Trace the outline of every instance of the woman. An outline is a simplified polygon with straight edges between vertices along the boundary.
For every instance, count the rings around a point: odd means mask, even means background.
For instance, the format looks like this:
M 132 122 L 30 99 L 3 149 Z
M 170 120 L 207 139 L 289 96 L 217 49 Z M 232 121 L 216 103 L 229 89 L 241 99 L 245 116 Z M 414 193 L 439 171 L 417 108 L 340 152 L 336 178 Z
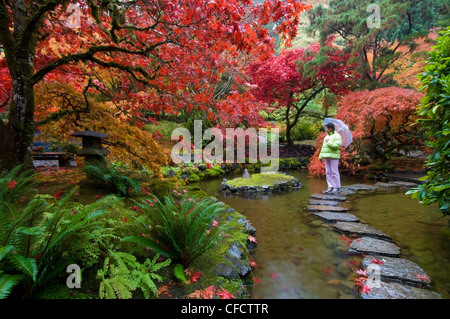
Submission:
M 325 159 L 326 177 L 328 188 L 324 193 L 333 194 L 338 194 L 340 190 L 341 186 L 340 177 L 338 166 L 340 155 L 340 148 L 342 143 L 342 139 L 340 135 L 335 132 L 335 127 L 333 123 L 327 123 L 326 126 L 327 135 L 324 140 L 319 157 L 320 160 Z

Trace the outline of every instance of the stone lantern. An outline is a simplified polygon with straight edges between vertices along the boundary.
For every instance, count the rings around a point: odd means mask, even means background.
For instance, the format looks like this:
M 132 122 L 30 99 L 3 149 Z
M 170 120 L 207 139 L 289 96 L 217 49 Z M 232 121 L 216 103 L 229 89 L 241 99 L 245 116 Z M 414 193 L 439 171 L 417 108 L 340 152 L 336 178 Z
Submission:
M 76 154 L 79 156 L 85 158 L 85 163 L 88 164 L 99 165 L 103 165 L 107 166 L 107 161 L 106 156 L 111 152 L 102 146 L 102 138 L 106 138 L 109 136 L 102 133 L 94 131 L 85 131 L 83 132 L 79 132 L 72 134 L 73 137 L 82 137 L 82 149 Z

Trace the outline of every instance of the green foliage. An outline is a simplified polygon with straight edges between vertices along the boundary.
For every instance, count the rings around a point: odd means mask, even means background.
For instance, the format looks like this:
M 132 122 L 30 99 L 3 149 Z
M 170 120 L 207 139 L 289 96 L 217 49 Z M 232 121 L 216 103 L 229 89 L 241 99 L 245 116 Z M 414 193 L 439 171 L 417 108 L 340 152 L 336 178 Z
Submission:
M 219 165 L 216 165 L 211 168 L 207 169 L 205 173 L 207 177 L 217 177 L 224 174 L 225 173 L 221 168 Z
M 113 196 L 105 197 L 87 206 L 69 201 L 78 188 L 76 188 L 60 199 L 47 195 L 36 195 L 21 212 L 12 205 L 5 209 L 0 209 L 0 254 L 0 267 L 3 279 L 5 273 L 22 276 L 9 278 L 10 285 L 20 278 L 24 285 L 28 286 L 31 293 L 38 288 L 57 276 L 64 273 L 67 266 L 72 263 L 76 263 L 84 253 L 85 247 L 89 247 L 93 231 L 100 226 L 99 218 L 107 213 L 106 208 L 120 200 Z M 10 291 L 5 289 L 5 293 Z
M 390 65 L 402 56 L 402 52 L 398 51 L 399 45 L 408 46 L 411 53 L 417 48 L 417 44 L 414 40 L 421 36 L 427 35 L 432 27 L 438 26 L 443 17 L 448 16 L 448 0 L 405 0 L 401 1 L 395 0 L 380 0 L 376 2 L 369 0 L 331 0 L 326 7 L 319 5 L 308 13 L 311 21 L 310 31 L 315 33 L 318 29 L 323 42 L 331 35 L 338 35 L 337 41 L 351 50 L 353 58 L 350 62 L 358 65 L 356 70 L 360 75 L 361 84 L 373 89 L 377 88 L 376 82 L 387 82 L 391 80 L 387 71 Z M 366 12 L 371 4 L 379 5 L 381 9 L 381 18 L 379 27 L 370 27 L 368 23 L 372 18 L 373 11 Z
M 139 176 L 129 177 L 133 175 L 138 175 L 138 173 L 130 171 L 125 171 L 113 165 L 109 166 L 92 164 L 84 167 L 85 172 L 86 172 L 90 179 L 97 181 L 113 193 L 120 197 L 125 197 L 129 196 L 129 190 L 132 189 L 136 194 L 140 194 L 140 188 L 141 180 L 137 177 Z
M 163 278 L 155 272 L 170 265 L 171 259 L 166 259 L 165 261 L 158 263 L 159 254 L 156 254 L 152 260 L 146 259 L 144 263 L 139 263 L 134 255 L 123 252 L 116 252 L 110 251 L 109 255 L 104 262 L 103 268 L 98 270 L 97 277 L 101 280 L 99 290 L 99 295 L 101 299 L 131 299 L 135 290 L 140 289 L 143 293 L 145 298 L 149 299 L 151 295 L 157 295 L 157 287 L 154 282 L 154 280 L 161 282 Z
M 174 276 L 178 279 L 184 283 L 187 283 L 187 280 L 185 276 L 183 266 L 180 264 L 176 264 L 174 268 Z
M 200 199 L 199 197 L 184 195 L 177 200 L 170 196 L 166 196 L 162 202 L 155 196 L 152 201 L 143 202 L 138 204 L 150 221 L 144 225 L 148 232 L 145 236 L 128 236 L 122 240 L 134 242 L 142 246 L 151 248 L 162 255 L 169 257 L 187 267 L 191 262 L 211 248 L 216 242 L 220 240 L 226 225 L 216 226 L 212 226 L 214 218 L 218 218 L 220 213 L 225 210 L 221 203 L 215 202 L 209 198 Z
M 293 128 L 291 132 L 291 138 L 294 140 L 311 140 L 316 138 L 320 131 L 322 127 L 321 123 L 321 119 L 320 122 L 316 120 L 315 121 L 310 119 L 303 119 L 305 120 L 300 120 Z
M 441 32 L 436 45 L 431 52 L 423 72 L 419 77 L 422 84 L 422 90 L 427 90 L 427 94 L 418 110 L 418 114 L 423 117 L 416 122 L 422 124 L 422 131 L 431 139 L 426 143 L 433 151 L 429 157 L 426 165 L 429 170 L 425 178 L 426 183 L 408 192 L 413 198 L 417 198 L 426 205 L 437 203 L 441 211 L 446 215 L 450 215 L 449 199 L 450 197 L 450 176 L 449 172 L 450 162 L 450 60 L 450 27 L 445 31 Z
M 21 164 L 7 173 L 0 175 L 0 205 L 6 205 L 11 204 L 15 202 L 21 197 L 28 194 L 32 191 L 36 184 L 35 179 L 35 174 L 32 174 L 32 170 L 21 171 L 23 167 Z

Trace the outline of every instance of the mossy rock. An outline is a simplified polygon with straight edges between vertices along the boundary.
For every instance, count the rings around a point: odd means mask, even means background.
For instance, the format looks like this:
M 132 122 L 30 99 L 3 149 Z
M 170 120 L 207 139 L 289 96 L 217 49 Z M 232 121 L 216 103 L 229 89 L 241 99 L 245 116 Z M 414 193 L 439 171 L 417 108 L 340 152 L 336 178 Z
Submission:
M 287 175 L 279 173 L 262 173 L 260 174 L 254 174 L 249 178 L 236 178 L 232 180 L 226 182 L 227 186 L 235 188 L 252 186 L 256 187 L 271 186 L 284 182 L 296 181 L 296 179 L 292 176 Z
M 217 177 L 221 175 L 225 174 L 225 171 L 221 169 L 222 168 L 218 165 L 215 166 L 209 169 L 207 169 L 205 173 L 207 177 Z
M 189 182 L 196 182 L 200 181 L 200 177 L 196 174 L 192 172 L 189 176 Z

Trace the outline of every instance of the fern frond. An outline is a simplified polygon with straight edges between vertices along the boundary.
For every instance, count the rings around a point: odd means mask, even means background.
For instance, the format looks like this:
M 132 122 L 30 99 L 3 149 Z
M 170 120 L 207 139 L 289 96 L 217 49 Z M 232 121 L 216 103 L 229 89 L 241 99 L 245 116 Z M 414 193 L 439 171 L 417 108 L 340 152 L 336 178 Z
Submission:
M 15 275 L 5 274 L 0 271 L 0 299 L 4 299 L 8 297 L 14 287 L 15 286 L 23 279 L 23 275 Z
M 33 280 L 33 282 L 36 281 L 37 274 L 38 272 L 38 268 L 35 259 L 31 258 L 27 258 L 21 255 L 17 254 L 9 254 L 8 256 L 8 260 L 14 265 L 16 269 Z

